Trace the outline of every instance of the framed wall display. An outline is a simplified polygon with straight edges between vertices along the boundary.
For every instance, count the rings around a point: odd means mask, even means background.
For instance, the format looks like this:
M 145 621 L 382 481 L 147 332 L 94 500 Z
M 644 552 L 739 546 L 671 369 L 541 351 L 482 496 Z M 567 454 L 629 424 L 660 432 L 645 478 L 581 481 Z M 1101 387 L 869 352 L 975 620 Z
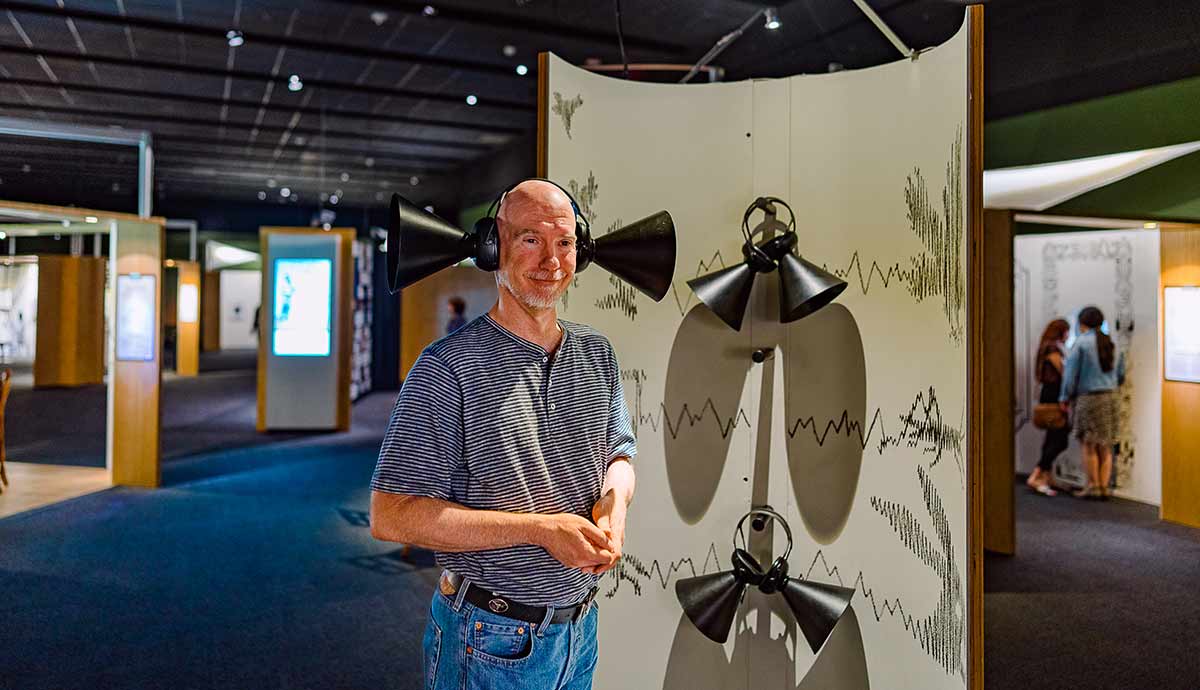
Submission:
M 1200 287 L 1194 286 L 1164 287 L 1164 378 L 1171 381 L 1192 382 L 1200 383 Z
M 131 273 L 117 275 L 116 306 L 116 360 L 121 361 L 152 361 L 155 356 L 155 342 L 157 334 L 157 293 L 156 276 L 147 274 Z
M 273 280 L 274 284 L 272 350 L 275 356 L 329 356 L 331 351 L 332 305 L 333 286 L 332 281 L 332 260 L 325 258 L 281 258 L 274 261 Z

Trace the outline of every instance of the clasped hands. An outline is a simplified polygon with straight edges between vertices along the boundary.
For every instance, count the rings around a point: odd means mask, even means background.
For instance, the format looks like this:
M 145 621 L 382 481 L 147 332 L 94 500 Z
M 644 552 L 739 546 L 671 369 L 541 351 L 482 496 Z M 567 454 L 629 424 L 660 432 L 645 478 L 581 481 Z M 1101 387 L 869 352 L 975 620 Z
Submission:
M 625 501 L 617 500 L 614 491 L 608 491 L 594 505 L 592 511 L 593 522 L 578 515 L 567 513 L 545 515 L 545 534 L 542 545 L 553 557 L 565 565 L 590 574 L 601 574 L 614 567 L 620 558 L 624 540 L 626 509 Z

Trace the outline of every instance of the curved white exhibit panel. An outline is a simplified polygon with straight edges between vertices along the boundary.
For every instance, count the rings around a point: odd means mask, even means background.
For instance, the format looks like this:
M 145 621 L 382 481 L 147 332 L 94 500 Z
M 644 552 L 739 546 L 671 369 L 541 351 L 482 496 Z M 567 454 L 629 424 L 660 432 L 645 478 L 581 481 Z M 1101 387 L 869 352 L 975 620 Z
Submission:
M 775 80 L 683 86 L 633 83 L 589 73 L 549 56 L 545 103 L 545 175 L 571 189 L 597 236 L 664 208 L 672 214 L 679 238 L 674 285 L 658 304 L 601 269 L 582 272 L 561 302 L 561 318 L 593 325 L 613 341 L 638 439 L 638 484 L 622 563 L 601 581 L 598 688 L 920 688 L 966 688 L 968 673 L 967 281 L 969 39 L 967 23 L 949 42 L 910 59 L 866 70 Z M 815 654 L 782 597 L 749 590 L 723 646 L 701 635 L 684 613 L 674 587 L 680 579 L 729 570 L 735 523 L 751 507 L 766 504 L 783 513 L 796 539 L 789 561 L 792 578 L 854 588 L 850 609 Z M 758 276 L 740 331 L 732 329 L 701 304 L 686 281 L 742 262 L 742 216 L 757 196 L 782 198 L 796 212 L 797 254 L 849 283 L 833 303 L 800 320 L 780 324 L 776 273 Z M 750 549 L 767 565 L 785 548 L 782 530 L 768 526 L 750 536 Z

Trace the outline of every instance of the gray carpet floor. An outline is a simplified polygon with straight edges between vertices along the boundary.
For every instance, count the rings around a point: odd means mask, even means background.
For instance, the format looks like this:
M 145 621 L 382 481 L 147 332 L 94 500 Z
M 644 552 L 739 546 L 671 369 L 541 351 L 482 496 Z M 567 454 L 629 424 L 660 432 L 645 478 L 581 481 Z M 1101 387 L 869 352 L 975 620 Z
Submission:
M 1016 494 L 1018 551 L 1015 558 L 988 554 L 985 563 L 985 677 L 987 690 L 1045 690 L 1066 688 L 1111 689 L 1198 690 L 1200 680 L 1200 531 L 1158 521 L 1158 508 L 1129 501 L 1086 502 L 1061 494 L 1053 499 L 1036 495 L 1019 486 Z

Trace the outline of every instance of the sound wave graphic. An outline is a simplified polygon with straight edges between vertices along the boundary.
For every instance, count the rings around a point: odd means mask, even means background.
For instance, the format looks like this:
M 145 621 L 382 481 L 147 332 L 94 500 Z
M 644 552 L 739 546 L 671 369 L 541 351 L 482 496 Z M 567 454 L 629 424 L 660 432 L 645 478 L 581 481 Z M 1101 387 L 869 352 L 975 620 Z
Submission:
M 643 596 L 643 584 L 650 585 L 656 584 L 665 590 L 679 572 L 684 577 L 693 577 L 711 572 L 718 572 L 721 568 L 714 542 L 709 548 L 701 567 L 697 570 L 694 559 L 687 557 L 667 562 L 665 566 L 656 559 L 652 559 L 648 565 L 632 554 L 624 553 L 616 566 L 603 576 L 612 578 L 611 588 L 604 592 L 605 598 L 613 598 L 620 589 L 622 582 L 628 583 L 635 596 Z
M 831 437 L 852 439 L 864 450 L 872 446 L 880 455 L 889 448 L 904 444 L 911 448 L 920 448 L 923 454 L 933 456 L 928 465 L 932 469 L 948 453 L 954 458 L 961 476 L 963 470 L 962 457 L 965 434 L 961 427 L 950 425 L 944 421 L 935 388 L 931 386 L 917 393 L 907 412 L 897 415 L 900 425 L 896 433 L 887 432 L 885 421 L 886 416 L 881 407 L 875 409 L 868 424 L 854 418 L 848 410 L 843 410 L 837 417 L 820 419 L 812 415 L 795 419 L 786 428 L 789 439 L 807 433 L 818 447 L 824 447 Z M 656 431 L 664 428 L 674 441 L 680 434 L 704 424 L 712 424 L 724 439 L 741 424 L 750 425 L 749 414 L 741 407 L 729 414 L 718 411 L 713 398 L 707 398 L 697 413 L 686 403 L 676 412 L 668 411 L 665 403 L 660 403 L 658 411 L 648 412 L 643 409 L 642 396 L 646 373 L 640 370 L 622 370 L 622 380 L 635 382 L 633 420 L 635 437 L 639 434 L 640 426 L 645 425 Z

